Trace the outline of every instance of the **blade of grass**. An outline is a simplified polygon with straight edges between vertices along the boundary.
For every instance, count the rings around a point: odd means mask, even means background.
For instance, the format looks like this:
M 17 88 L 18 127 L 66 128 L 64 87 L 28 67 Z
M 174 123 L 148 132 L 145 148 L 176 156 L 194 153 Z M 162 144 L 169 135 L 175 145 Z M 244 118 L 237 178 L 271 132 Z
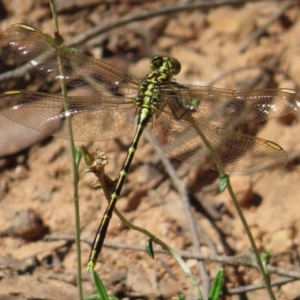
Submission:
M 220 269 L 217 274 L 214 280 L 213 281 L 210 291 L 209 296 L 209 300 L 218 300 L 220 296 L 223 284 L 224 270 L 225 269 Z
M 97 273 L 93 270 L 92 272 L 94 281 L 99 297 L 99 299 L 104 300 L 109 300 L 109 297 L 103 284 Z

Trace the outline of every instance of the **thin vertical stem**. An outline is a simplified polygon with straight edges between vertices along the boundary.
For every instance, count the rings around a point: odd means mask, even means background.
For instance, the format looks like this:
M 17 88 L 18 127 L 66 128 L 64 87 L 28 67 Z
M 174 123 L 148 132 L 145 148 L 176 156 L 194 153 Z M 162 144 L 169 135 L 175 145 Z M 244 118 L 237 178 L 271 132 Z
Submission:
M 67 123 L 69 136 L 72 159 L 73 190 L 74 203 L 75 215 L 75 237 L 76 243 L 77 265 L 77 282 L 79 297 L 82 300 L 84 299 L 83 295 L 82 282 L 81 259 L 80 227 L 79 198 L 78 193 L 78 180 L 79 182 L 78 170 L 76 162 L 75 146 L 73 136 L 71 117 L 67 115 L 66 121 Z M 61 77 L 61 86 L 62 94 L 64 98 L 64 110 L 67 111 L 69 110 L 69 106 L 66 86 L 65 81 L 63 64 L 59 55 L 57 56 L 58 62 L 59 70 Z M 54 0 L 49 0 L 50 5 L 52 13 L 56 35 L 57 33 L 57 36 L 59 32 L 59 28 L 57 16 Z
M 240 207 L 237 200 L 233 190 L 230 182 L 229 177 L 225 172 L 223 165 L 219 156 L 213 148 L 201 130 L 197 125 L 192 117 L 190 116 L 189 121 L 198 134 L 201 138 L 205 145 L 209 150 L 215 163 L 216 163 L 221 178 L 226 178 L 227 182 L 227 188 L 232 199 L 237 212 L 245 230 L 255 255 L 258 267 L 262 276 L 263 282 L 271 300 L 276 300 L 276 299 L 271 287 L 269 278 L 264 267 L 263 266 L 258 249 L 250 229 Z

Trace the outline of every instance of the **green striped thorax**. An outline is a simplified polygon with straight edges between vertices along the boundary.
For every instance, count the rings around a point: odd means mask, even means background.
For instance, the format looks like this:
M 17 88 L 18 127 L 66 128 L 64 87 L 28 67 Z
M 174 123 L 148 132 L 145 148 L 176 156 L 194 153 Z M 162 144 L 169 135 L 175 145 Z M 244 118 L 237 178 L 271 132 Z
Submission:
M 167 84 L 171 82 L 173 76 L 179 74 L 181 67 L 180 62 L 176 59 L 164 56 L 155 56 L 151 59 L 150 66 L 153 71 L 147 75 L 141 83 L 139 92 L 136 98 L 136 105 L 139 107 L 145 107 L 152 110 L 152 114 L 157 108 L 159 97 L 159 86 L 163 84 Z
M 153 71 L 147 75 L 141 83 L 139 92 L 136 98 L 136 107 L 143 107 L 148 109 L 150 114 L 153 114 L 159 105 L 164 105 L 161 101 L 166 101 L 173 114 L 176 119 L 181 119 L 187 111 L 193 112 L 198 109 L 200 102 L 200 98 L 186 97 L 182 97 L 180 94 L 180 90 L 188 89 L 172 80 L 172 77 L 181 71 L 181 64 L 177 59 L 164 56 L 155 56 L 151 59 L 150 66 Z M 160 93 L 160 86 L 169 84 L 172 83 L 172 87 L 169 94 L 162 96 Z M 161 98 L 165 96 L 165 100 Z

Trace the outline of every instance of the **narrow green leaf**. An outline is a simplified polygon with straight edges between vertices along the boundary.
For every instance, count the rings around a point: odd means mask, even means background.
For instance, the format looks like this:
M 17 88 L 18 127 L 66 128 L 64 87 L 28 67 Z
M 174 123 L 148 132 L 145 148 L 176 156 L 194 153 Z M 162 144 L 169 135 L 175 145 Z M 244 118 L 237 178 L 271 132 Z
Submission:
M 268 273 L 267 268 L 267 264 L 268 264 L 270 259 L 272 255 L 272 250 L 270 250 L 260 253 L 260 258 L 261 260 L 266 273 Z
M 146 243 L 146 251 L 150 258 L 154 259 L 153 243 L 152 239 L 148 239 Z
M 110 299 L 102 282 L 97 273 L 93 270 L 92 272 L 94 281 L 99 297 L 100 300 L 108 300 Z
M 218 300 L 220 296 L 223 284 L 224 269 L 223 268 L 219 270 L 212 284 L 212 286 L 210 290 L 209 296 L 209 300 Z
M 91 294 L 93 295 L 89 295 L 84 298 L 84 300 L 100 300 L 101 299 L 99 295 L 97 294 Z
M 75 147 L 74 151 L 75 157 L 75 162 L 77 167 L 77 169 L 79 165 L 82 157 L 82 151 L 80 147 Z
M 228 182 L 228 176 L 226 173 L 225 175 L 220 177 L 219 182 L 219 187 L 221 192 L 222 192 L 227 188 Z
M 85 146 L 81 146 L 81 150 L 84 156 L 84 159 L 87 166 L 89 166 L 93 163 L 94 159 L 94 158 L 93 154 L 89 153 Z

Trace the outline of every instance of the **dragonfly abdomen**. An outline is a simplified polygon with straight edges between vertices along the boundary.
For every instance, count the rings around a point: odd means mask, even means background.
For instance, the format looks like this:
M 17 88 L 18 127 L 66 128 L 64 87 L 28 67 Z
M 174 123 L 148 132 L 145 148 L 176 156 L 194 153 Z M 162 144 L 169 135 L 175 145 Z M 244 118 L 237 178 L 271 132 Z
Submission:
M 140 86 L 140 90 L 136 98 L 136 106 L 141 108 L 138 114 L 137 128 L 135 135 L 127 153 L 127 156 L 118 177 L 115 188 L 112 192 L 110 201 L 100 225 L 93 243 L 88 264 L 88 270 L 93 270 L 101 250 L 106 233 L 114 208 L 119 197 L 133 159 L 140 138 L 145 127 L 150 121 L 158 106 L 159 102 L 164 100 L 159 98 L 159 86 L 162 84 L 166 84 L 170 83 L 173 75 L 177 74 L 180 70 L 180 63 L 175 59 L 155 56 L 151 61 L 150 67 L 154 70 L 144 78 Z

